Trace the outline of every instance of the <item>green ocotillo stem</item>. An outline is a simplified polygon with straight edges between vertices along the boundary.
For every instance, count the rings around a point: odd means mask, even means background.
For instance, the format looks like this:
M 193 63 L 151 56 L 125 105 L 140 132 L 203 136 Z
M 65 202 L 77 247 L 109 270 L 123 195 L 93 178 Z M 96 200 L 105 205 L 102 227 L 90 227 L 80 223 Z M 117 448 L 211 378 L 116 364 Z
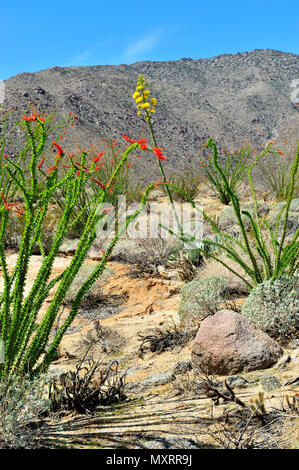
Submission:
M 216 169 L 222 178 L 226 189 L 231 198 L 234 210 L 240 227 L 244 242 L 254 270 L 256 277 L 256 282 L 261 282 L 262 280 L 257 264 L 256 260 L 253 254 L 249 245 L 248 238 L 246 234 L 243 222 L 241 215 L 239 203 L 238 199 L 234 193 L 231 190 L 225 175 L 222 169 L 218 163 L 218 155 L 216 143 L 210 138 L 205 146 L 212 147 L 213 151 L 213 162 Z
M 276 262 L 275 271 L 277 271 L 279 267 L 279 262 L 282 249 L 284 241 L 286 236 L 286 232 L 289 214 L 290 205 L 291 203 L 294 190 L 295 180 L 297 173 L 298 169 L 299 151 L 299 142 L 298 140 L 297 150 L 295 158 L 293 165 L 291 180 L 291 183 L 289 192 L 285 211 L 285 215 L 283 229 L 282 237 L 281 239 L 276 258 Z
M 81 301 L 85 294 L 103 272 L 110 255 L 120 236 L 126 229 L 131 221 L 137 217 L 144 208 L 146 201 L 151 190 L 155 188 L 155 185 L 151 184 L 146 189 L 142 198 L 140 206 L 128 219 L 123 226 L 117 233 L 111 242 L 100 263 L 91 274 L 87 280 L 83 283 L 73 303 L 72 309 L 68 317 L 65 322 L 59 330 L 50 346 L 42 363 L 32 372 L 37 374 L 42 371 L 46 371 L 54 357 L 55 353 L 66 330 L 72 322 L 78 310 Z
M 158 159 L 157 158 L 161 175 L 164 183 L 165 183 L 167 194 L 175 216 L 176 222 L 180 231 L 180 234 L 184 234 L 176 212 L 172 195 L 168 187 L 167 182 L 167 181 L 163 166 L 160 160 Z M 147 120 L 149 127 L 153 143 L 156 148 L 157 144 L 152 125 L 150 115 L 148 111 L 146 111 L 147 116 Z

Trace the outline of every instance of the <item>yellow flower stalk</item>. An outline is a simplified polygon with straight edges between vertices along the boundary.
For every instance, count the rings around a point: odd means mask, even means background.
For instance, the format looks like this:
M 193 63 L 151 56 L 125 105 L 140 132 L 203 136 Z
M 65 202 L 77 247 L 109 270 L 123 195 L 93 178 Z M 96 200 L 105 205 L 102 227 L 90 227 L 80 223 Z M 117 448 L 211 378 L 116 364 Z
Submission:
M 149 98 L 151 91 L 146 88 L 148 85 L 142 75 L 139 75 L 138 78 L 136 90 L 133 95 L 133 99 L 137 100 L 136 101 L 137 113 L 138 116 L 143 116 L 149 123 L 151 114 L 155 113 L 155 108 L 157 104 L 157 100 L 154 98 Z M 144 111 L 144 113 L 141 112 Z
M 148 124 L 154 146 L 154 148 L 158 148 L 158 147 L 154 133 L 151 119 L 153 114 L 155 113 L 155 108 L 157 104 L 157 101 L 154 97 L 150 98 L 149 96 L 151 92 L 147 89 L 148 85 L 144 79 L 143 75 L 139 75 L 137 82 L 136 90 L 133 96 L 134 99 L 136 99 L 137 115 L 144 117 Z M 176 213 L 173 200 L 171 193 L 167 184 L 165 173 L 161 162 L 158 157 L 158 163 L 163 182 L 166 184 L 166 189 L 169 199 L 171 205 L 173 209 L 176 221 L 178 227 L 180 227 L 180 222 Z

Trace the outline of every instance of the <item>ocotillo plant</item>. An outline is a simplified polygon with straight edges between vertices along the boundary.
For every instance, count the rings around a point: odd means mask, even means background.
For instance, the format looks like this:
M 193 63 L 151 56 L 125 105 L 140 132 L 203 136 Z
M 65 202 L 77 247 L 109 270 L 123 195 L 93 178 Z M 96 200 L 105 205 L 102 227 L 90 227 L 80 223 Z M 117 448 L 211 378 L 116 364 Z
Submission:
M 226 233 L 221 232 L 216 223 L 203 211 L 202 212 L 204 218 L 211 226 L 217 237 L 217 241 L 201 239 L 202 247 L 198 246 L 198 250 L 208 257 L 215 259 L 244 281 L 249 289 L 266 280 L 286 276 L 293 276 L 299 266 L 298 256 L 299 252 L 298 228 L 290 241 L 286 244 L 286 235 L 290 206 L 293 196 L 296 179 L 298 173 L 299 143 L 297 148 L 297 152 L 293 162 L 290 185 L 286 203 L 277 215 L 274 228 L 265 220 L 261 222 L 258 215 L 258 204 L 252 178 L 252 170 L 261 158 L 269 152 L 277 153 L 271 150 L 270 144 L 257 156 L 248 168 L 248 177 L 253 203 L 254 212 L 253 216 L 247 211 L 241 209 L 239 200 L 236 193 L 232 191 L 226 178 L 218 162 L 218 155 L 216 143 L 210 138 L 206 145 L 213 148 L 213 162 L 231 199 L 236 221 L 240 229 L 241 235 L 241 241 Z M 227 257 L 235 262 L 242 270 L 235 270 L 221 258 L 217 254 L 217 250 L 224 250 Z M 243 217 L 248 217 L 253 238 L 253 243 L 245 226 Z M 271 242 L 270 250 L 267 246 L 265 239 L 265 229 L 269 233 Z M 200 211 L 188 196 L 184 194 L 185 199 L 195 208 Z M 281 220 L 283 220 L 281 234 L 279 230 Z M 206 250 L 206 246 L 216 250 Z M 246 279 L 246 274 L 250 280 Z
M 251 149 L 249 145 L 246 145 L 238 151 L 233 152 L 229 149 L 225 149 L 222 156 L 221 163 L 219 161 L 217 166 L 220 166 L 228 184 L 231 192 L 237 194 L 240 187 L 244 181 L 249 164 L 248 162 L 251 154 Z M 210 189 L 216 193 L 223 204 L 228 205 L 231 200 L 230 196 L 222 177 L 218 170 L 215 168 L 212 156 L 208 156 L 207 158 L 203 158 L 200 163 L 201 170 L 206 178 L 206 181 Z
M 5 360 L 0 366 L 0 379 L 24 372 L 34 376 L 46 371 L 57 354 L 58 347 L 64 334 L 76 315 L 83 297 L 105 269 L 106 262 L 119 238 L 121 230 L 116 233 L 102 259 L 78 291 L 67 318 L 50 341 L 54 323 L 59 314 L 62 303 L 67 292 L 84 261 L 91 244 L 95 240 L 97 223 L 105 216 L 102 205 L 122 165 L 126 164 L 129 153 L 135 149 L 152 151 L 153 149 L 145 145 L 146 139 L 135 141 L 124 136 L 130 143 L 108 181 L 104 183 L 93 177 L 98 157 L 93 158 L 88 168 L 88 152 L 84 150 L 74 159 L 55 141 L 51 142 L 55 149 L 54 161 L 45 171 L 43 166 L 48 166 L 51 156 L 45 154 L 53 118 L 43 117 L 34 110 L 30 116 L 23 116 L 19 124 L 25 135 L 25 147 L 19 153 L 29 159 L 24 167 L 30 169 L 28 176 L 23 166 L 6 154 L 2 160 L 2 170 L 11 178 L 12 186 L 20 191 L 24 201 L 22 206 L 17 202 L 9 202 L 7 191 L 3 187 L 1 192 L 2 202 L 0 209 L 0 264 L 2 276 L 4 280 L 4 291 L 0 298 L 0 335 L 4 345 Z M 50 280 L 54 261 L 62 242 L 72 227 L 88 208 L 88 215 L 75 253 L 69 265 L 63 273 Z M 56 191 L 63 187 L 65 191 L 65 203 L 50 250 L 45 257 L 41 237 L 45 216 Z M 15 215 L 25 218 L 25 225 L 15 267 L 12 272 L 8 269 L 4 244 L 5 234 L 8 218 Z M 30 259 L 36 245 L 40 246 L 43 262 L 29 293 L 25 293 Z M 75 219 L 70 218 L 89 178 L 98 185 L 98 191 L 80 211 Z M 149 193 L 156 185 L 149 185 L 144 192 L 140 206 L 125 222 L 123 229 L 139 214 L 144 207 Z M 38 316 L 49 292 L 55 285 L 56 291 L 41 319 Z M 67 162 L 68 172 L 60 177 L 59 168 L 64 158 Z
M 253 169 L 263 157 L 269 153 L 276 154 L 276 151 L 271 150 L 271 142 L 266 146 L 265 150 L 255 157 L 254 161 L 249 165 L 248 172 L 248 179 L 252 196 L 254 213 L 253 217 L 248 211 L 241 211 L 239 200 L 235 192 L 231 189 L 226 177 L 218 162 L 218 155 L 216 143 L 210 139 L 205 146 L 213 148 L 213 163 L 231 199 L 237 223 L 239 225 L 243 242 L 240 242 L 227 234 L 222 234 L 215 224 L 210 221 L 214 231 L 221 237 L 222 243 L 204 241 L 204 242 L 221 248 L 226 252 L 227 256 L 238 264 L 252 280 L 253 284 L 242 278 L 250 288 L 259 283 L 272 278 L 279 278 L 283 276 L 292 276 L 298 268 L 298 263 L 299 244 L 298 240 L 299 232 L 298 228 L 289 243 L 285 243 L 290 206 L 293 196 L 295 184 L 298 172 L 299 148 L 299 142 L 291 170 L 290 184 L 287 196 L 286 202 L 276 219 L 275 226 L 273 229 L 267 221 L 261 222 L 258 215 L 258 203 L 252 177 L 252 173 Z M 248 217 L 253 236 L 253 244 L 250 242 L 249 235 L 245 228 L 242 215 Z M 271 251 L 267 247 L 264 235 L 265 228 L 269 232 L 271 241 Z M 238 246 L 242 253 L 251 260 L 248 266 L 244 260 L 237 252 L 234 247 Z M 282 232 L 279 237 L 279 224 L 284 213 Z M 212 257 L 216 258 L 213 254 Z
M 261 177 L 265 185 L 279 202 L 287 199 L 292 179 L 292 168 L 294 156 L 296 152 L 297 143 L 293 142 L 291 149 L 287 149 L 286 151 L 278 150 L 274 160 L 272 153 L 266 156 L 258 162 L 258 167 L 260 171 Z M 294 196 L 298 198 L 299 188 L 298 180 L 295 184 Z

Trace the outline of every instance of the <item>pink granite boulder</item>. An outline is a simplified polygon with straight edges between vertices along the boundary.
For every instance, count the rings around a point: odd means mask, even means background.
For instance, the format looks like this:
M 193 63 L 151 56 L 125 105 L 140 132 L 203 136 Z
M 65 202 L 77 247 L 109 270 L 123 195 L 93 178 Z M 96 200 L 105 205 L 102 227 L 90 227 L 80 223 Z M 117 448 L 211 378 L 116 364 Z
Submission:
M 277 362 L 282 355 L 283 351 L 279 344 L 258 328 L 249 320 L 241 315 L 231 310 L 222 310 L 202 321 L 193 344 L 192 351 L 192 364 L 194 369 L 198 369 L 206 371 L 210 374 L 225 375 L 229 375 L 244 371 L 249 371 L 268 368 Z

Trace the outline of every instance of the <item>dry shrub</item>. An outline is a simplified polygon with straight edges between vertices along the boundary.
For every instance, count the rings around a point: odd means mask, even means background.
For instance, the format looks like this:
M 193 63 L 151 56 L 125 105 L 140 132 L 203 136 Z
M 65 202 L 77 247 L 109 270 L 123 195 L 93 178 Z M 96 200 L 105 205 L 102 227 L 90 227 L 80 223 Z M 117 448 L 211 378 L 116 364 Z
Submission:
M 165 238 L 158 236 L 154 238 L 146 237 L 138 239 L 135 250 L 122 253 L 120 257 L 118 254 L 117 260 L 133 265 L 131 270 L 130 275 L 134 277 L 141 277 L 145 275 L 159 275 L 159 266 L 170 267 L 169 258 L 178 251 L 178 244 L 171 238 Z
M 81 303 L 81 308 L 91 308 L 97 306 L 105 301 L 105 297 L 106 297 L 103 293 L 103 286 L 112 272 L 109 268 L 106 268 L 101 278 L 101 282 L 97 281 L 90 289 L 86 294 Z M 96 266 L 82 266 L 66 294 L 64 301 L 64 305 L 71 305 L 73 302 L 80 288 L 94 270 Z
M 84 355 L 86 351 L 93 352 L 100 346 L 101 350 L 106 354 L 115 354 L 119 353 L 126 342 L 125 337 L 115 330 L 111 328 L 102 326 L 99 320 L 95 320 L 94 325 L 95 327 L 93 331 L 87 333 L 87 335 L 81 341 L 78 347 L 78 352 Z
M 167 325 L 163 328 L 150 328 L 145 332 L 148 334 L 138 334 L 138 338 L 141 343 L 140 347 L 138 349 L 137 353 L 141 358 L 148 352 L 156 353 L 159 354 L 167 350 L 171 350 L 177 348 L 182 349 L 191 339 L 195 337 L 197 330 L 189 330 L 185 329 L 178 325 L 173 322 L 173 324 Z
M 172 263 L 176 268 L 176 272 L 180 280 L 184 282 L 189 282 L 193 280 L 195 278 L 196 274 L 196 268 L 192 262 L 188 253 L 182 252 L 180 252 L 176 260 Z
M 58 378 L 53 378 L 50 384 L 49 391 L 49 397 L 51 404 L 51 410 L 55 412 L 64 410 L 69 411 L 76 411 L 79 413 L 89 413 L 93 411 L 100 405 L 108 405 L 117 402 L 126 400 L 127 397 L 124 392 L 126 385 L 124 381 L 126 374 L 120 374 L 118 362 L 114 359 L 108 366 L 104 366 L 100 360 L 96 361 L 91 357 L 86 360 L 86 354 L 76 366 L 76 369 L 63 374 Z
M 210 419 L 198 421 L 197 436 L 209 435 L 221 448 L 232 449 L 262 449 L 298 448 L 299 425 L 299 394 L 292 392 L 281 397 L 281 402 L 278 408 L 266 406 L 264 393 L 260 391 L 247 402 L 241 401 L 229 385 L 227 381 L 215 383 L 207 373 L 202 372 L 203 393 L 212 400 L 211 415 Z M 214 413 L 218 406 L 218 414 Z M 225 404 L 231 402 L 230 407 Z

